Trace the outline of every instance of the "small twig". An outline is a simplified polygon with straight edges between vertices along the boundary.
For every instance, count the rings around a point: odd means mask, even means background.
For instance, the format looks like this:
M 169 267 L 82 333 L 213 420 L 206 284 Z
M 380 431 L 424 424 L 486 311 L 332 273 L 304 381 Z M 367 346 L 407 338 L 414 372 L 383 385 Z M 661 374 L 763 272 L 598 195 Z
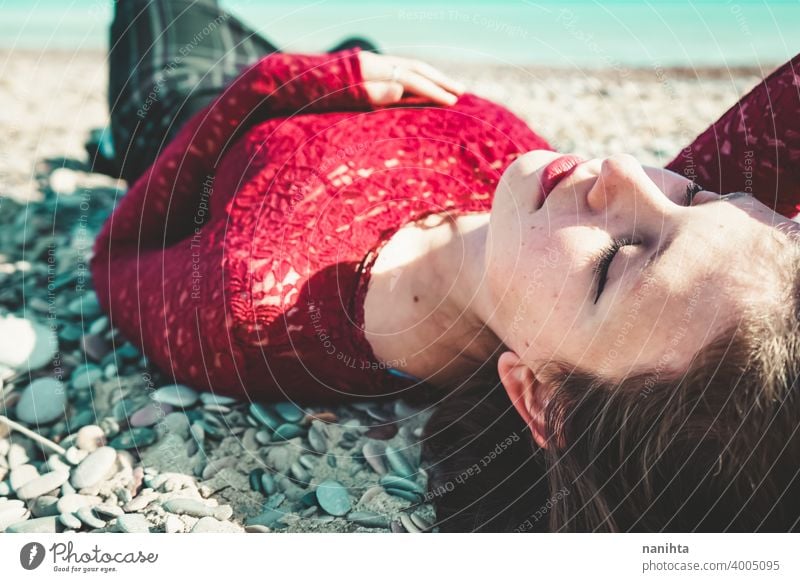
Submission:
M 16 430 L 34 441 L 60 454 L 65 454 L 65 449 L 54 442 L 18 423 L 7 418 L 7 417 L 0 415 L 0 424 L 4 424 L 12 430 Z

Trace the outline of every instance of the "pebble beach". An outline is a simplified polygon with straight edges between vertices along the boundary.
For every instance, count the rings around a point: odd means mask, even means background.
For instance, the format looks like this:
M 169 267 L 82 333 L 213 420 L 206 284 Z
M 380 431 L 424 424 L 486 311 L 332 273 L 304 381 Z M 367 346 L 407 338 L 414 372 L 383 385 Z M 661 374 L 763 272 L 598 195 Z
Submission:
M 107 64 L 103 51 L 0 51 L 0 373 L 0 532 L 78 533 L 89 532 L 435 532 L 435 514 L 426 489 L 426 465 L 420 461 L 420 436 L 431 409 L 398 400 L 320 407 L 233 399 L 179 385 L 151 365 L 144 354 L 112 327 L 96 301 L 88 268 L 93 239 L 128 184 L 92 171 L 84 144 L 92 130 L 104 127 L 108 119 L 106 100 Z M 430 61 L 477 94 L 505 105 L 560 150 L 592 158 L 625 151 L 646 164 L 664 165 L 779 63 L 747 68 L 649 68 L 565 69 Z

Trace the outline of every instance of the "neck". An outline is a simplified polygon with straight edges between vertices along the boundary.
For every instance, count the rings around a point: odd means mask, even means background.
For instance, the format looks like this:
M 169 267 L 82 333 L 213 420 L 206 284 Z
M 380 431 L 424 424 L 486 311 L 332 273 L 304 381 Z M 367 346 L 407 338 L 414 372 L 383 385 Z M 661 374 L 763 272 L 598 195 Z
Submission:
M 453 362 L 444 361 L 443 365 L 451 369 L 455 376 L 475 371 L 477 365 L 499 357 L 503 343 L 492 326 L 494 307 L 488 291 L 484 260 L 486 248 L 489 218 L 489 212 L 461 215 L 435 231 L 426 263 L 429 267 L 427 280 L 433 282 L 430 295 L 431 300 L 435 301 L 438 326 L 441 330 L 443 354 Z M 437 273 L 431 278 L 430 272 Z

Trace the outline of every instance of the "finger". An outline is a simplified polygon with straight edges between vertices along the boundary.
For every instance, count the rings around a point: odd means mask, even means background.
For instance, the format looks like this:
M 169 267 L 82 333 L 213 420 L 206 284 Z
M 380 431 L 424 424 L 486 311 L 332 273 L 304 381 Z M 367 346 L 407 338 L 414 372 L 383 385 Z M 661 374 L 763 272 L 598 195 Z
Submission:
M 410 69 L 415 71 L 426 77 L 449 92 L 460 96 L 466 89 L 464 84 L 451 78 L 447 75 L 429 64 L 424 62 L 412 60 L 409 66 Z
M 373 105 L 388 105 L 396 103 L 402 98 L 404 88 L 402 84 L 398 82 L 370 81 L 364 84 L 368 97 Z
M 437 103 L 444 105 L 451 105 L 455 104 L 457 100 L 457 96 L 447 91 L 429 79 L 413 71 L 401 69 L 398 79 L 406 89 L 415 94 L 421 96 L 428 98 Z

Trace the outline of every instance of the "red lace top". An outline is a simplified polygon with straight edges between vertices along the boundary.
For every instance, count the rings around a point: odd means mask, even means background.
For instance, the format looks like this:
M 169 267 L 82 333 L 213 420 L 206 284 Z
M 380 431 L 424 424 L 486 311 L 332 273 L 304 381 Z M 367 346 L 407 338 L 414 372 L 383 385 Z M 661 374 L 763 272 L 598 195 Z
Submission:
M 415 379 L 395 376 L 375 356 L 363 333 L 364 303 L 372 263 L 382 245 L 398 228 L 430 213 L 489 211 L 497 180 L 510 162 L 526 150 L 550 148 L 546 142 L 506 108 L 467 93 L 452 107 L 430 106 L 408 98 L 393 107 L 371 107 L 363 89 L 356 49 L 321 55 L 271 54 L 244 72 L 220 97 L 190 120 L 154 163 L 120 201 L 95 242 L 91 269 L 100 304 L 126 338 L 138 345 L 153 363 L 180 382 L 224 394 L 246 395 L 255 400 L 291 399 L 318 403 L 347 397 L 388 395 L 415 384 Z M 714 168 L 705 157 L 716 147 L 719 131 L 692 144 L 694 167 Z M 795 160 L 800 147 L 797 131 L 769 151 Z M 741 129 L 728 121 L 719 128 L 733 139 Z M 769 160 L 761 152 L 753 162 L 769 175 Z M 793 172 L 791 207 L 799 200 L 796 167 Z M 798 129 L 796 87 L 790 127 Z M 752 186 L 757 193 L 769 178 L 758 173 Z M 770 132 L 767 124 L 759 123 L 758 140 Z M 671 169 L 685 171 L 678 158 Z

